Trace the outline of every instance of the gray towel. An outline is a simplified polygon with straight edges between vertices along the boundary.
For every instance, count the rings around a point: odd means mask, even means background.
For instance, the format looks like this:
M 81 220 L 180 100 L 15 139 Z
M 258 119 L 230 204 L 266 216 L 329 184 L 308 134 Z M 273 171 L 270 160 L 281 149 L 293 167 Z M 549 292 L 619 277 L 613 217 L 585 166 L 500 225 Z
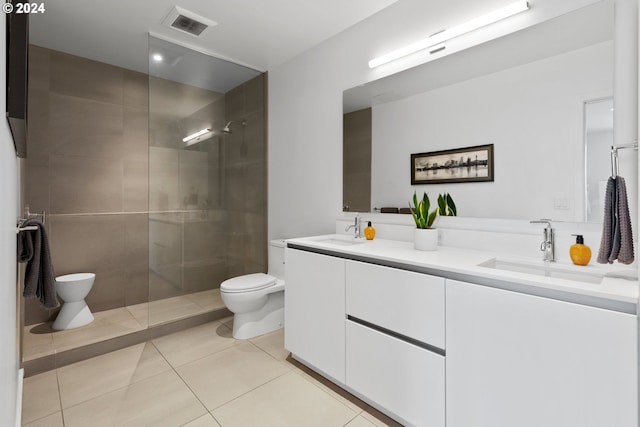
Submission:
M 607 185 L 605 196 L 605 206 L 602 238 L 597 260 L 600 263 L 613 263 L 616 259 L 623 264 L 631 264 L 634 260 L 634 251 L 632 229 L 628 206 L 626 186 L 625 179 L 619 176 L 616 178 L 609 178 Z
M 622 264 L 631 264 L 634 260 L 634 250 L 632 228 L 628 205 L 626 186 L 625 180 L 621 177 L 617 177 L 617 229 L 616 236 L 619 236 L 619 239 L 614 239 L 614 244 L 615 258 L 611 259 L 611 263 L 616 257 Z
M 55 277 L 50 254 L 50 250 L 46 230 L 42 222 L 36 219 L 29 219 L 22 224 L 22 227 L 37 226 L 38 230 L 28 231 L 23 231 L 18 234 L 18 258 L 19 262 L 26 262 L 25 279 L 25 285 L 23 295 L 26 298 L 30 298 L 37 297 L 42 305 L 46 308 L 50 309 L 57 308 L 59 304 L 56 298 L 55 283 Z
M 604 213 L 603 230 L 600 247 L 597 259 L 597 263 L 610 263 L 609 258 L 611 254 L 613 246 L 614 233 L 616 228 L 616 216 L 615 211 L 617 190 L 616 192 L 616 180 L 611 177 L 607 180 L 607 185 L 605 193 L 605 204 Z

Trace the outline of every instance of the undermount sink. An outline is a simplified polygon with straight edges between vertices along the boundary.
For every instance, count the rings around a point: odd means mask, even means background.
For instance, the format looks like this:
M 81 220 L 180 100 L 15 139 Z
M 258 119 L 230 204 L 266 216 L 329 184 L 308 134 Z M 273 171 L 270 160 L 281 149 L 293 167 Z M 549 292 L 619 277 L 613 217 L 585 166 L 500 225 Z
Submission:
M 599 284 L 603 281 L 603 274 L 598 272 L 590 271 L 579 271 L 580 267 L 561 266 L 548 262 L 542 264 L 542 262 L 538 263 L 522 261 L 509 260 L 497 258 L 494 258 L 477 265 L 479 266 L 501 270 L 554 278 L 586 283 Z
M 365 243 L 365 239 L 356 239 L 353 237 L 340 237 L 337 236 L 333 237 L 316 240 L 319 242 L 342 246 L 349 246 L 361 244 Z

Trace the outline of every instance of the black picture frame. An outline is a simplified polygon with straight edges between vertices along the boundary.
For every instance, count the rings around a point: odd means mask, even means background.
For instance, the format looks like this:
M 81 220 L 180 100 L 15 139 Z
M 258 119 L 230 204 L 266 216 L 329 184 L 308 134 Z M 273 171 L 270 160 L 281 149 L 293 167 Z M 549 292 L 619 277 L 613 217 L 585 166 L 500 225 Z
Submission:
M 411 154 L 411 185 L 430 184 L 453 183 L 481 182 L 494 181 L 494 144 L 489 144 L 462 148 L 429 152 Z

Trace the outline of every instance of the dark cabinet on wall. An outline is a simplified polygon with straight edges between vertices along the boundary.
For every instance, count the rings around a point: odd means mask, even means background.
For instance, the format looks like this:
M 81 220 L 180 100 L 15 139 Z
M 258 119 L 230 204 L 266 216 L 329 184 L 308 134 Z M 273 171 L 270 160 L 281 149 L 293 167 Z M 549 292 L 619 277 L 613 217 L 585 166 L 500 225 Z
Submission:
M 17 7 L 13 12 L 6 14 L 6 38 L 7 42 L 6 49 L 6 107 L 7 117 L 15 145 L 16 152 L 19 157 L 25 158 L 27 154 L 27 90 L 28 80 L 27 76 L 28 68 L 29 26 L 28 13 L 16 13 Z

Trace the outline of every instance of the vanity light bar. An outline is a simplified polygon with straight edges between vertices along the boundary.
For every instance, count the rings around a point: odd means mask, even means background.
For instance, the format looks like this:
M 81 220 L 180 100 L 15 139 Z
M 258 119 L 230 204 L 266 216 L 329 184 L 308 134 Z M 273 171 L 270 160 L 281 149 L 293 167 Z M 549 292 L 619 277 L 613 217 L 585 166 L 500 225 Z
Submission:
M 368 64 L 371 69 L 425 49 L 440 45 L 449 40 L 520 13 L 529 9 L 528 1 L 521 0 L 502 8 L 478 17 L 460 25 L 454 27 L 437 33 L 427 38 L 381 56 L 370 60 Z M 429 49 L 432 54 L 443 49 Z
M 203 135 L 212 131 L 211 130 L 210 128 L 205 128 L 188 136 L 184 138 L 183 137 L 183 142 L 187 143 L 188 142 L 198 138 Z

